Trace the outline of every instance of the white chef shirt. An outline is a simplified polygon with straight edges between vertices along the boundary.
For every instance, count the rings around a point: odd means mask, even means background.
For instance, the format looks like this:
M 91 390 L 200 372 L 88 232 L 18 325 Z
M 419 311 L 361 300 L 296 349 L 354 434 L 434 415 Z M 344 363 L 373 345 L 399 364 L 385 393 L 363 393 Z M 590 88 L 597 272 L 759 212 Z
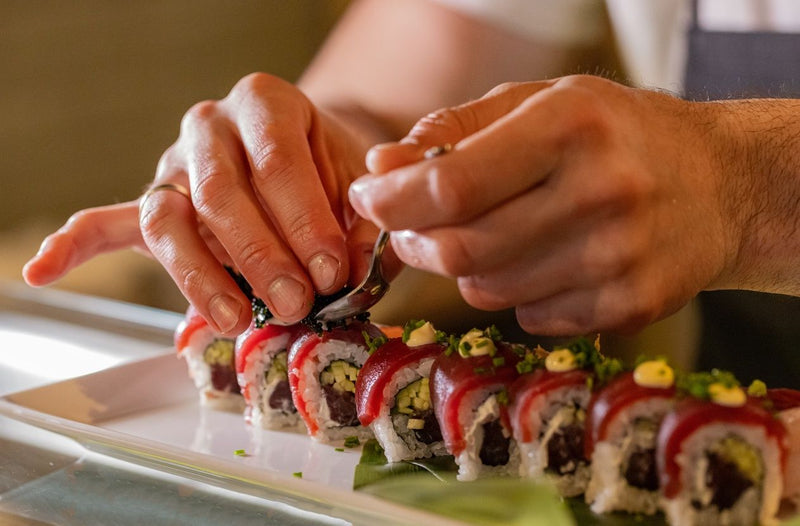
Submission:
M 686 57 L 686 35 L 691 19 L 692 0 L 435 0 L 460 12 L 483 19 L 530 38 L 565 45 L 589 45 L 599 42 L 605 35 L 604 6 L 607 11 L 625 70 L 631 82 L 636 86 L 664 89 L 678 93 L 682 93 L 682 80 Z M 698 24 L 702 29 L 717 31 L 770 31 L 800 33 L 800 0 L 698 0 Z

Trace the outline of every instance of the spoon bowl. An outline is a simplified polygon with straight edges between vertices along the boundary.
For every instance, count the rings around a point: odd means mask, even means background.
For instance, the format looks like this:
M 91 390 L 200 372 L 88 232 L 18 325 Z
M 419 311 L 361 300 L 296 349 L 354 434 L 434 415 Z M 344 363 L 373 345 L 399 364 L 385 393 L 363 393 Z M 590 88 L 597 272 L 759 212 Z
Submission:
M 375 243 L 368 271 L 363 281 L 351 292 L 320 310 L 315 317 L 317 321 L 328 323 L 352 317 L 364 312 L 377 303 L 385 294 L 389 288 L 389 283 L 383 275 L 381 267 L 381 256 L 390 238 L 390 233 L 385 230 L 381 230 Z

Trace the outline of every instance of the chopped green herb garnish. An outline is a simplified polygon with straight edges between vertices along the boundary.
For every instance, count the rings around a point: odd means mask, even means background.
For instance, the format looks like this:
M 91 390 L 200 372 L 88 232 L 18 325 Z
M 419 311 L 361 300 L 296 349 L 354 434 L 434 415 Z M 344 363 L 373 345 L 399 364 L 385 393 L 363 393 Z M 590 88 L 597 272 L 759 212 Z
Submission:
M 354 448 L 359 446 L 360 445 L 360 441 L 357 436 L 349 436 L 351 437 L 346 437 L 344 441 L 344 446 L 347 448 Z
M 444 352 L 445 356 L 449 356 L 458 349 L 460 338 L 454 334 L 451 334 L 447 339 L 446 344 L 446 348 Z
M 300 470 L 299 472 L 295 472 L 291 475 L 296 478 L 302 478 L 303 476 L 303 474 Z
M 495 367 L 500 367 L 504 365 L 505 361 L 504 357 L 500 356 L 499 356 L 492 358 L 492 362 Z
M 345 448 L 337 447 L 333 449 L 338 452 L 343 452 Z
M 375 337 L 371 337 L 367 331 L 362 331 L 362 335 L 365 341 L 368 351 L 370 355 L 372 354 L 379 348 L 388 341 L 385 335 L 380 335 Z
M 501 389 L 496 395 L 496 399 L 499 404 L 505 406 L 509 405 L 509 398 L 508 393 L 505 389 Z
M 475 367 L 473 370 L 474 373 L 479 375 L 487 372 L 487 369 L 483 367 Z
M 620 373 L 624 370 L 624 366 L 620 360 L 615 358 L 605 358 L 597 363 L 594 367 L 596 381 L 598 386 L 601 386 Z M 593 383 L 590 388 L 594 386 L 594 381 Z
M 543 349 L 538 348 L 533 350 L 526 349 L 522 358 L 516 365 L 516 369 L 519 374 L 531 373 L 534 369 L 538 368 L 543 364 L 544 358 L 540 357 L 539 352 L 544 353 Z
M 525 374 L 533 371 L 534 367 L 533 363 L 522 360 L 516 364 L 516 369 L 519 374 Z
M 748 386 L 747 393 L 749 396 L 756 397 L 765 397 L 767 394 L 767 386 L 763 381 L 756 379 Z
M 484 331 L 487 337 L 488 337 L 494 341 L 498 342 L 502 340 L 502 335 L 498 328 L 494 325 L 492 325 Z
M 234 451 L 234 455 L 239 456 L 246 456 L 246 451 L 243 449 L 238 449 Z
M 709 387 L 713 384 L 720 384 L 727 388 L 739 387 L 739 382 L 731 372 L 713 369 L 709 372 L 696 372 L 679 375 L 676 381 L 676 386 L 678 390 L 690 396 L 697 398 L 706 400 L 710 399 Z

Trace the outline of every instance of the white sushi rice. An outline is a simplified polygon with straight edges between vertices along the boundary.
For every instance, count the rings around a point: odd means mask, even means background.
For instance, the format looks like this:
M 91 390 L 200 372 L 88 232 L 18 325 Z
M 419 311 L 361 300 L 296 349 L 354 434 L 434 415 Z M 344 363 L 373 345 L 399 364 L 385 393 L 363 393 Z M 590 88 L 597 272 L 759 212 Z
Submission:
M 178 356 L 186 361 L 189 375 L 199 392 L 201 404 L 219 410 L 235 412 L 241 412 L 244 408 L 244 399 L 239 393 L 218 390 L 213 387 L 211 379 L 211 368 L 204 358 L 205 349 L 216 340 L 225 338 L 207 325 L 191 334 L 186 347 L 179 351 Z
M 688 526 L 698 524 L 711 524 L 725 526 L 749 526 L 755 524 L 766 526 L 777 524 L 775 516 L 779 508 L 782 491 L 782 478 L 779 447 L 775 440 L 768 437 L 763 428 L 759 427 L 724 423 L 714 423 L 701 428 L 684 441 L 676 460 L 681 469 L 681 491 L 675 499 L 664 499 L 663 507 L 672 526 Z M 762 453 L 764 472 L 762 483 L 748 488 L 730 510 L 721 510 L 710 504 L 711 492 L 705 485 L 708 462 L 707 452 L 710 446 L 730 436 L 736 436 Z M 693 505 L 693 501 L 703 505 L 699 510 Z
M 599 442 L 595 446 L 591 461 L 591 477 L 586 490 L 585 498 L 595 513 L 605 513 L 613 511 L 624 511 L 651 515 L 659 511 L 661 493 L 629 485 L 623 474 L 623 470 L 631 453 L 638 447 L 645 449 L 655 448 L 656 444 L 657 427 L 666 413 L 673 405 L 673 400 L 668 398 L 652 398 L 635 403 L 620 414 L 610 426 L 607 440 Z M 640 419 L 652 421 L 654 429 L 644 429 L 635 422 Z
M 280 378 L 267 383 L 267 374 L 276 355 L 287 350 L 290 338 L 290 333 L 284 333 L 266 340 L 260 344 L 258 349 L 251 352 L 247 356 L 243 372 L 236 374 L 241 390 L 246 393 L 251 405 L 247 408 L 250 421 L 253 425 L 267 429 L 282 429 L 286 428 L 302 430 L 306 427 L 297 413 L 271 408 L 269 404 L 270 397 L 279 383 Z M 242 342 L 237 341 L 237 347 Z
M 591 476 L 591 470 L 588 462 L 580 462 L 571 473 L 560 474 L 547 470 L 549 461 L 548 444 L 553 435 L 562 427 L 573 424 L 576 420 L 582 425 L 585 418 L 585 410 L 589 402 L 591 393 L 587 387 L 566 386 L 552 391 L 546 396 L 540 398 L 528 414 L 520 415 L 520 419 L 531 419 L 533 429 L 539 428 L 538 436 L 532 442 L 522 442 L 519 433 L 515 433 L 521 457 L 520 473 L 522 477 L 537 479 L 545 478 L 555 486 L 561 496 L 570 497 L 583 494 Z
M 351 363 L 360 369 L 370 354 L 364 346 L 339 340 L 329 340 L 317 344 L 302 364 L 298 372 L 300 380 L 298 384 L 299 390 L 293 390 L 296 406 L 300 398 L 305 404 L 309 419 L 317 423 L 319 430 L 311 437 L 320 442 L 328 443 L 355 436 L 361 441 L 374 437 L 369 427 L 359 426 L 342 426 L 331 418 L 326 399 L 320 383 L 320 374 L 333 360 L 341 360 Z
M 443 441 L 438 441 L 431 444 L 426 444 L 417 440 L 416 435 L 413 431 L 408 429 L 409 416 L 402 414 L 392 414 L 391 410 L 395 405 L 396 397 L 400 390 L 421 378 L 428 378 L 433 361 L 432 357 L 421 360 L 416 366 L 404 368 L 396 373 L 387 384 L 382 395 L 382 400 L 389 402 L 381 405 L 380 413 L 370 425 L 376 438 L 383 449 L 388 462 L 395 462 L 448 454 Z
M 463 451 L 455 457 L 458 468 L 457 480 L 462 481 L 471 481 L 482 477 L 499 476 L 517 476 L 519 472 L 520 460 L 519 450 L 516 441 L 512 437 L 509 443 L 509 460 L 505 465 L 495 466 L 484 465 L 480 458 L 480 452 L 483 445 L 484 435 L 483 425 L 498 419 L 500 415 L 500 407 L 495 390 L 483 389 L 471 394 L 462 407 L 473 407 L 473 411 L 463 411 L 459 416 L 459 425 L 466 430 L 464 437 L 467 445 Z

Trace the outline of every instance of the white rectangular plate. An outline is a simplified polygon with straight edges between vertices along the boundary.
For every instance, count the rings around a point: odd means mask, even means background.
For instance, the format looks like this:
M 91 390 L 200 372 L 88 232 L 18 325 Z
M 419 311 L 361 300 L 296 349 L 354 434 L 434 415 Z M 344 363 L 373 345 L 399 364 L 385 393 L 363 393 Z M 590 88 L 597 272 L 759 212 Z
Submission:
M 88 449 L 139 464 L 244 493 L 281 501 L 304 509 L 355 523 L 392 523 L 454 524 L 448 520 L 390 503 L 352 490 L 353 474 L 360 457 L 360 448 L 339 450 L 333 446 L 317 443 L 300 433 L 256 429 L 246 423 L 241 414 L 216 410 L 203 406 L 182 362 L 171 349 L 155 357 L 120 365 L 79 377 L 0 397 L 0 414 L 73 438 Z M 245 455 L 235 454 L 244 449 Z

